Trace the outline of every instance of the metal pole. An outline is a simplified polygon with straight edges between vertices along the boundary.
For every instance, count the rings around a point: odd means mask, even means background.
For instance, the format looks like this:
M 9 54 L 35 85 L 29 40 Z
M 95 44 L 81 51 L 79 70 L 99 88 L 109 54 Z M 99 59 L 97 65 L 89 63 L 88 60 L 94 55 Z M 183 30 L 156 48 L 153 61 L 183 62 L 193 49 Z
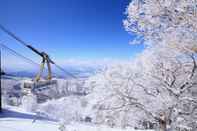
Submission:
M 0 74 L 0 112 L 2 112 L 2 95 L 1 88 L 2 90 L 1 85 L 1 75 L 3 74 Z M 1 49 L 0 51 L 0 70 L 1 68 Z M 1 71 L 2 73 L 2 70 Z

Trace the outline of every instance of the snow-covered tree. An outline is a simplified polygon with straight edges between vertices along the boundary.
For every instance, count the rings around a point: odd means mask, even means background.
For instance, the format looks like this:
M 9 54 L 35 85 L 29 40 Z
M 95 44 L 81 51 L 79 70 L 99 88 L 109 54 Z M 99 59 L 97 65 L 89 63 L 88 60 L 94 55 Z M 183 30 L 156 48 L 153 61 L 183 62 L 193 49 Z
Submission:
M 89 83 L 93 90 L 89 97 L 96 98 L 91 100 L 98 106 L 93 106 L 98 112 L 96 118 L 101 122 L 111 125 L 126 126 L 131 124 L 133 120 L 149 121 L 153 123 L 158 123 L 162 131 L 167 131 L 167 126 L 174 131 L 176 128 L 187 127 L 196 130 L 197 122 L 196 116 L 197 112 L 197 66 L 197 16 L 197 0 L 132 0 L 126 11 L 127 19 L 123 22 L 125 27 L 128 32 L 135 33 L 137 37 L 133 42 L 133 44 L 145 44 L 146 48 L 144 52 L 136 58 L 136 59 L 131 65 L 115 66 L 114 68 L 110 68 L 102 74 L 97 75 L 94 79 L 90 79 Z
M 137 60 L 130 65 L 115 66 L 115 67 L 109 69 L 102 74 L 95 76 L 89 80 L 90 88 L 93 88 L 92 94 L 91 92 L 88 97 L 90 105 L 96 109 L 96 113 L 95 119 L 97 123 L 104 123 L 114 127 L 114 125 L 123 127 L 130 126 L 134 126 L 139 127 L 139 122 L 144 120 L 152 123 L 158 123 L 164 131 L 167 125 L 168 125 L 173 129 L 177 128 L 177 126 L 182 124 L 186 127 L 197 128 L 192 125 L 196 122 L 197 104 L 197 98 L 195 93 L 197 92 L 197 71 L 196 60 L 195 56 L 177 54 L 177 56 L 171 57 L 161 53 L 160 51 L 156 51 L 153 49 L 149 49 L 139 56 Z
M 197 15 L 197 0 L 132 0 L 128 7 L 126 11 L 127 15 L 127 19 L 123 21 L 125 27 L 127 31 L 134 33 L 138 36 L 137 37 L 134 43 L 140 43 L 142 43 L 138 41 L 146 40 L 145 44 L 157 45 L 159 44 L 163 46 L 168 46 L 186 51 L 197 52 Z
M 152 55 L 148 59 L 149 63 L 144 64 L 151 70 L 146 70 L 144 74 L 147 78 L 148 83 L 152 83 L 150 85 L 142 84 L 140 85 L 147 85 L 143 87 L 147 90 L 147 87 L 154 87 L 154 82 L 160 90 L 165 87 L 167 91 L 164 96 L 165 100 L 172 100 L 172 102 L 166 102 L 173 105 L 169 106 L 165 105 L 165 112 L 162 113 L 162 118 L 165 113 L 165 126 L 168 120 L 167 115 L 172 115 L 173 109 L 174 111 L 176 107 L 176 111 L 179 114 L 185 114 L 185 113 L 177 111 L 180 107 L 179 104 L 186 102 L 193 102 L 188 105 L 195 105 L 190 111 L 190 115 L 196 111 L 196 104 L 197 100 L 192 95 L 190 91 L 191 88 L 196 88 L 196 80 L 197 82 L 196 73 L 197 68 L 196 64 L 197 42 L 197 16 L 197 0 L 132 0 L 127 9 L 127 18 L 124 23 L 126 30 L 137 35 L 137 40 L 146 44 L 152 50 L 152 54 L 148 48 L 145 52 Z M 190 98 L 190 100 L 185 100 L 186 98 Z M 192 120 L 187 120 L 185 121 L 191 122 Z M 147 57 L 142 61 L 146 61 Z M 174 122 L 176 120 L 170 120 Z M 182 122 L 186 124 L 188 122 Z M 174 102 L 177 104 L 172 104 Z M 181 101 L 184 99 L 184 102 Z M 152 66 L 150 69 L 150 65 Z M 155 89 L 151 89 L 152 91 Z

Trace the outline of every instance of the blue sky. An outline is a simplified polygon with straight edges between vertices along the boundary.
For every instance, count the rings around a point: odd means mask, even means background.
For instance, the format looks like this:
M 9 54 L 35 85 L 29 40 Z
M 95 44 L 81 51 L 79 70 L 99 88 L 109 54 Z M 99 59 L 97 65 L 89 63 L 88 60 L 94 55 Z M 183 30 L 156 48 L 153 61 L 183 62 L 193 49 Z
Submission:
M 59 60 L 74 59 L 87 59 L 92 60 L 109 58 L 110 59 L 128 59 L 133 57 L 137 53 L 141 51 L 143 47 L 138 45 L 134 46 L 129 45 L 129 42 L 134 38 L 123 29 L 122 21 L 125 17 L 124 12 L 127 5 L 129 4 L 130 0 L 1 0 L 0 9 L 0 23 L 13 32 L 14 32 L 24 40 L 28 42 L 38 49 L 48 52 L 51 56 L 51 57 Z M 37 61 L 37 56 L 29 50 L 18 44 L 2 32 L 0 32 L 0 40 L 5 42 L 8 46 L 29 57 Z

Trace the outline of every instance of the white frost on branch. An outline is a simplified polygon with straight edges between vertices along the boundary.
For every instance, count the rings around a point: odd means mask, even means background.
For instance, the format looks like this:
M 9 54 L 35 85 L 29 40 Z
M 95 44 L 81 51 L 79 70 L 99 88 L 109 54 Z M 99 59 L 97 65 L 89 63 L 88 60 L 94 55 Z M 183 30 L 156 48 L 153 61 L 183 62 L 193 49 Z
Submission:
M 127 19 L 123 21 L 125 28 L 128 32 L 135 33 L 140 37 L 151 42 L 146 42 L 152 45 L 159 44 L 173 48 L 178 48 L 187 52 L 197 52 L 197 15 L 197 0 L 132 0 L 128 7 L 126 11 Z

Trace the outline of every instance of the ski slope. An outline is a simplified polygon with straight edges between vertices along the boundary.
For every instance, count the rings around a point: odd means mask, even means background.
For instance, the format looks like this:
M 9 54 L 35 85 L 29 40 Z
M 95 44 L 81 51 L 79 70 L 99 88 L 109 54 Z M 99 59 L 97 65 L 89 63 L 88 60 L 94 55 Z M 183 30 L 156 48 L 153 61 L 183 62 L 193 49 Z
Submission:
M 39 120 L 35 122 L 31 122 L 33 121 L 31 119 L 27 119 L 23 120 L 25 119 L 11 118 L 4 118 L 0 120 L 0 131 L 28 131 L 26 130 L 31 131 L 45 131 L 43 130 L 50 131 L 58 131 L 58 125 L 55 123 L 50 122 L 46 121 L 41 121 Z
M 2 110 L 4 111 L 1 113 L 0 114 L 0 131 L 36 131 L 41 131 L 45 130 L 50 131 L 58 131 L 58 124 L 55 122 L 49 119 L 43 118 L 44 117 L 39 117 L 34 113 L 27 112 L 22 109 L 14 107 L 5 107 L 7 108 Z
M 59 129 L 63 129 L 66 131 L 140 131 L 142 130 L 126 129 L 111 128 L 104 126 L 96 126 L 88 124 L 82 123 L 72 123 L 66 126 L 60 126 L 60 124 L 59 123 L 52 120 L 40 117 L 37 117 L 36 114 L 24 111 L 24 110 L 19 108 L 13 107 L 8 107 L 2 111 L 4 112 L 2 113 L 0 113 L 0 131 L 62 131 Z M 153 131 L 151 130 L 145 130 L 148 131 Z

